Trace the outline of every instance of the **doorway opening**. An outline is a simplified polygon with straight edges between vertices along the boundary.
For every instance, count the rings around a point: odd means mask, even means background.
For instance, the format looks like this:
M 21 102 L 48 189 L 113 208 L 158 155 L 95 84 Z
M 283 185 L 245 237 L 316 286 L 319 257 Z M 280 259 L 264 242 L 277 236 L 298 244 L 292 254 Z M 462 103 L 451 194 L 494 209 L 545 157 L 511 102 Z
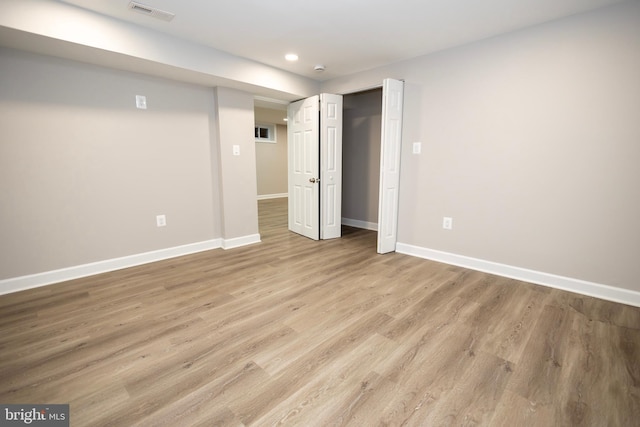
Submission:
M 365 230 L 378 230 L 377 252 L 384 253 L 395 251 L 397 227 L 397 220 L 403 93 L 403 81 L 384 79 L 383 86 L 339 96 L 340 110 L 339 126 L 343 127 L 342 116 L 346 116 L 346 129 L 338 131 L 341 137 L 338 146 L 344 140 L 348 147 L 336 146 L 341 158 L 345 154 L 347 159 L 339 159 L 343 170 L 348 175 L 345 181 L 329 178 L 321 181 L 338 184 L 339 192 L 345 191 L 344 196 L 336 199 L 336 203 L 345 205 L 342 215 L 338 206 L 337 214 L 323 218 L 338 218 L 338 231 L 341 224 Z M 318 208 L 304 203 L 307 199 L 313 201 L 316 197 L 307 197 L 315 187 L 306 185 L 306 181 L 319 183 L 318 172 L 305 168 L 303 173 L 299 165 L 314 165 L 317 159 L 305 160 L 306 156 L 294 155 L 289 151 L 290 158 L 299 160 L 289 164 L 288 177 L 291 186 L 291 177 L 306 173 L 313 177 L 305 180 L 294 180 L 293 201 L 289 193 L 290 215 L 292 206 L 297 207 L 294 217 L 288 218 L 290 230 L 306 235 L 291 227 L 292 218 L 295 223 L 314 224 L 314 219 L 310 217 Z M 317 96 L 312 104 L 312 97 L 293 104 L 289 109 L 288 137 L 294 139 L 294 152 L 301 153 L 295 147 L 308 147 L 306 137 L 319 131 L 312 124 L 301 126 L 301 117 L 312 117 L 309 112 L 317 104 Z M 329 144 L 320 150 L 324 157 L 334 146 L 329 138 Z M 332 109 L 326 106 L 322 101 L 322 116 Z M 321 203 L 323 213 L 332 205 Z M 320 163 L 330 168 L 332 162 Z M 307 237 L 317 240 L 316 234 Z M 347 102 L 343 109 L 343 96 Z M 300 194 L 305 194 L 305 199 L 300 199 Z M 292 128 L 292 116 L 296 125 Z M 322 94 L 328 98 L 335 95 Z M 319 230 L 325 230 L 324 223 Z M 326 130 L 321 126 L 322 135 Z M 327 173 L 323 168 L 322 177 Z M 328 116 L 328 124 L 333 116 Z M 313 119 L 303 119 L 308 123 Z M 305 212 L 303 218 L 299 212 Z
M 287 209 L 288 175 L 288 152 L 287 117 L 287 107 L 290 102 L 256 96 L 254 103 L 254 119 L 256 128 L 262 125 L 272 126 L 275 132 L 270 141 L 259 138 L 255 140 L 258 217 L 259 232 L 262 241 L 270 241 L 288 233 L 287 227 L 288 221 Z
M 374 231 L 378 231 L 378 215 L 380 172 L 382 103 L 383 87 L 379 87 L 343 95 L 342 170 L 342 235 L 347 238 L 357 234 L 353 228 Z M 259 222 L 261 237 L 266 238 L 272 234 L 274 227 L 279 228 L 286 227 L 288 220 L 286 207 L 287 187 L 287 151 L 288 141 L 286 123 L 282 119 L 286 114 L 286 107 L 278 104 L 268 105 L 263 102 L 255 104 L 255 123 L 276 123 L 277 137 L 275 144 L 256 141 L 256 160 L 258 187 Z M 375 249 L 375 238 L 372 244 Z
M 343 95 L 343 171 L 342 202 L 342 224 L 353 227 L 376 231 L 378 230 L 379 186 L 380 182 L 381 129 L 382 111 L 382 87 L 350 94 Z

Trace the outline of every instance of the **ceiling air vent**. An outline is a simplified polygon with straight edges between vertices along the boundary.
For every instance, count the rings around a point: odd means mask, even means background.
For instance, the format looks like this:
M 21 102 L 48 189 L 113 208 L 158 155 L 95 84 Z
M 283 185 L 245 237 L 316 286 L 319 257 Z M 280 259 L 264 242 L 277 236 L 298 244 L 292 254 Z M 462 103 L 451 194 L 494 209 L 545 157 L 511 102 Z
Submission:
M 175 14 L 155 8 L 139 3 L 132 1 L 129 4 L 129 8 L 132 10 L 142 14 L 166 21 L 171 21 L 175 16 Z

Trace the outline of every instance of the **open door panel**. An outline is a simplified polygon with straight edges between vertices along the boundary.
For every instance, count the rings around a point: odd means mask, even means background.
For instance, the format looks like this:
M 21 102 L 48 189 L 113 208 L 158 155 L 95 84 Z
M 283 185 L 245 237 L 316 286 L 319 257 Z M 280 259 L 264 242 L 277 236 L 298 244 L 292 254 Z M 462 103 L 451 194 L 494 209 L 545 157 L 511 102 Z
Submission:
M 288 216 L 289 230 L 315 240 L 319 240 L 320 236 L 319 209 L 319 176 L 319 96 L 315 96 L 290 104 L 288 108 L 288 190 L 289 195 L 288 206 Z
M 384 79 L 383 84 L 383 94 L 381 144 L 380 186 L 378 220 L 378 237 L 377 252 L 382 254 L 395 251 L 397 239 L 397 225 L 399 194 L 400 162 L 401 148 L 404 82 L 392 79 Z
M 342 95 L 322 94 L 289 104 L 288 110 L 288 154 L 289 230 L 315 240 L 341 237 L 342 158 Z

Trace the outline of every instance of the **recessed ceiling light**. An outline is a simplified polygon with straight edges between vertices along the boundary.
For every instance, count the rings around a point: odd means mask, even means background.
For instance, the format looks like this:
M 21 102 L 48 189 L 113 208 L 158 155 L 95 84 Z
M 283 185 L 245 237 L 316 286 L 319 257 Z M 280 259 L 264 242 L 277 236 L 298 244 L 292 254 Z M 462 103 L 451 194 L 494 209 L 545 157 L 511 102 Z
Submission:
M 289 61 L 297 61 L 299 59 L 297 54 L 291 53 L 285 55 L 285 59 Z

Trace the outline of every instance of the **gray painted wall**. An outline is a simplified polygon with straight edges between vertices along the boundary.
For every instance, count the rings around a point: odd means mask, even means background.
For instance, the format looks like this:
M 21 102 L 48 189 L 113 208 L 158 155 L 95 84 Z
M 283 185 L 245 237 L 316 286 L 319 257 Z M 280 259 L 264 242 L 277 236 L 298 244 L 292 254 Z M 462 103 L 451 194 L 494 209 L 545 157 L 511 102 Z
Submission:
M 640 119 L 640 2 L 629 2 L 434 54 L 324 83 L 322 91 L 344 93 L 379 84 L 386 77 L 406 80 L 399 223 L 399 242 L 499 263 L 633 290 L 640 291 L 640 220 Z M 453 217 L 453 231 L 442 230 L 442 216 Z M 423 142 L 422 155 L 410 154 L 413 141 Z
M 378 224 L 378 216 L 379 184 L 380 160 L 382 90 L 378 89 L 343 96 L 343 167 L 342 218 Z
M 0 280 L 29 275 L 222 238 L 225 247 L 258 241 L 256 190 L 253 95 L 235 89 L 221 88 L 213 89 L 7 49 L 0 49 L 0 239 L 1 245 Z M 148 109 L 141 110 L 135 107 L 135 95 L 146 95 Z M 155 227 L 158 214 L 166 215 L 167 227 Z M 233 155 L 233 145 L 240 146 L 241 156 Z
M 219 172 L 221 211 L 222 238 L 226 240 L 236 239 L 251 236 L 258 238 L 258 225 L 256 173 L 256 162 L 254 128 L 254 100 L 251 94 L 234 89 L 219 87 L 214 89 L 216 110 L 216 132 L 218 144 L 219 162 L 217 166 Z M 239 155 L 234 155 L 234 148 L 237 144 L 239 148 Z

